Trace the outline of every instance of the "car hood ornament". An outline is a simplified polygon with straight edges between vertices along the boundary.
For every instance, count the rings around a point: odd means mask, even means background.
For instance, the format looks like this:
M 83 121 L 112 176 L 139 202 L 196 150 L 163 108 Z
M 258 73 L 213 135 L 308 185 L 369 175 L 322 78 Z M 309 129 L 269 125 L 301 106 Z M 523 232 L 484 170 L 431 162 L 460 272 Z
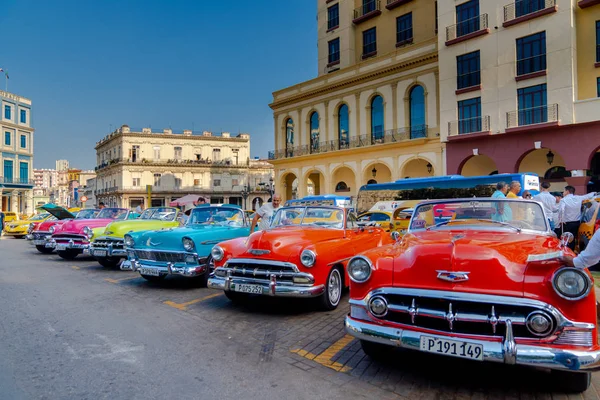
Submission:
M 436 272 L 438 273 L 437 278 L 446 281 L 455 283 L 457 282 L 461 282 L 466 281 L 470 278 L 468 276 L 470 272 L 459 272 L 449 271 L 437 270 Z

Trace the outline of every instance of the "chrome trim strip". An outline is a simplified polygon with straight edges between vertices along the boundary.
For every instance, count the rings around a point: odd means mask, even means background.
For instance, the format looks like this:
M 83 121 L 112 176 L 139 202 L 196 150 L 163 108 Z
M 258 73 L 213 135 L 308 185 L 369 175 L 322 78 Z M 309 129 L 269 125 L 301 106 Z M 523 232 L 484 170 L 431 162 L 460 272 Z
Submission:
M 225 278 L 217 277 L 212 274 L 208 281 L 208 288 L 231 291 L 231 285 L 240 284 L 251 284 L 260 286 L 262 291 L 262 295 L 281 297 L 315 297 L 321 295 L 325 292 L 325 285 L 303 286 L 296 284 L 288 285 L 290 284 L 284 285 L 276 281 L 275 277 L 271 275 L 269 282 L 256 282 L 251 279 L 243 279 L 229 276 Z
M 271 265 L 292 268 L 296 272 L 300 272 L 296 264 L 291 263 L 265 259 L 240 258 L 231 258 L 226 261 L 223 267 L 228 267 L 230 263 L 250 264 L 261 265 L 268 266 L 266 265 Z
M 574 371 L 591 371 L 600 369 L 600 349 L 583 351 L 579 350 L 560 349 L 544 346 L 516 344 L 512 335 L 512 329 L 508 329 L 509 325 L 507 325 L 507 334 L 502 342 L 457 338 L 450 335 L 425 333 L 397 328 L 386 327 L 381 325 L 357 320 L 347 315 L 345 319 L 345 329 L 347 333 L 359 339 L 378 343 L 420 351 L 420 340 L 421 336 L 433 337 L 443 339 L 452 339 L 483 346 L 483 361 L 522 365 L 534 367 Z

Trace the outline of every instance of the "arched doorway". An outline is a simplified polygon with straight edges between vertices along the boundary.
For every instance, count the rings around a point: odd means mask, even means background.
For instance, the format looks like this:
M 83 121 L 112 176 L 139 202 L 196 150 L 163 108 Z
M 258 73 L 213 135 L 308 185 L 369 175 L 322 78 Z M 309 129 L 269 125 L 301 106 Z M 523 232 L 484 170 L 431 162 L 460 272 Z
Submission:
M 383 143 L 384 139 L 384 102 L 382 96 L 376 95 L 371 101 L 371 144 L 379 143 Z
M 561 155 L 556 151 L 546 148 L 542 148 L 531 151 L 523 156 L 520 161 L 518 167 L 517 172 L 521 173 L 532 172 L 538 174 L 541 180 L 548 180 L 551 184 L 551 191 L 563 191 L 567 183 L 564 178 L 566 173 L 560 171 L 565 171 L 565 162 Z
M 284 202 L 288 200 L 295 199 L 297 194 L 298 179 L 297 179 L 296 175 L 292 173 L 287 173 L 283 178 L 283 185 L 282 183 L 284 194 L 282 201 Z
M 408 161 L 403 167 L 401 176 L 405 178 L 430 177 L 434 175 L 435 173 L 433 166 L 428 160 L 419 158 Z
M 310 119 L 310 153 L 317 153 L 319 149 L 320 137 L 320 130 L 319 115 L 316 111 L 311 114 Z
M 600 192 L 600 150 L 597 150 L 594 154 L 591 160 L 589 170 L 591 177 L 590 181 L 588 184 L 588 192 L 593 191 Z
M 410 135 L 410 139 L 418 138 L 422 138 L 426 136 L 425 107 L 425 92 L 423 86 L 417 85 L 410 90 L 409 97 Z
M 349 109 L 346 104 L 342 104 L 338 110 L 338 149 L 345 149 L 349 148 L 350 131 L 349 130 Z
M 332 187 L 334 193 L 343 195 L 345 194 L 349 195 L 357 192 L 356 183 L 356 178 L 354 172 L 348 167 L 342 166 L 334 171 L 333 176 L 333 189 Z
M 321 188 L 325 187 L 324 186 L 324 176 L 318 171 L 310 171 L 307 175 L 307 181 L 306 179 L 307 189 L 307 195 L 319 195 L 323 194 Z
M 257 211 L 263 204 L 263 199 L 260 197 L 255 197 L 252 201 L 252 210 Z
M 461 175 L 466 176 L 477 176 L 490 175 L 497 171 L 497 166 L 493 159 L 485 155 L 477 155 L 469 158 L 464 164 L 460 172 Z
M 362 174 L 363 175 L 361 185 L 365 183 L 369 184 L 372 183 L 383 183 L 392 181 L 392 174 L 390 169 L 386 164 L 378 162 L 373 164 L 368 165 L 364 170 Z

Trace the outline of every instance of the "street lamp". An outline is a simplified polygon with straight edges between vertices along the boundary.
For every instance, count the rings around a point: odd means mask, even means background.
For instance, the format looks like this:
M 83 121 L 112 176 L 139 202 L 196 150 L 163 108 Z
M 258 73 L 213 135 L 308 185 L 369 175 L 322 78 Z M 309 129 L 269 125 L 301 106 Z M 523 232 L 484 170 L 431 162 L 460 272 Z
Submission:
M 248 183 L 247 183 L 245 187 L 242 188 L 241 194 L 244 200 L 244 209 L 247 209 L 247 199 L 249 196 L 251 189 Z

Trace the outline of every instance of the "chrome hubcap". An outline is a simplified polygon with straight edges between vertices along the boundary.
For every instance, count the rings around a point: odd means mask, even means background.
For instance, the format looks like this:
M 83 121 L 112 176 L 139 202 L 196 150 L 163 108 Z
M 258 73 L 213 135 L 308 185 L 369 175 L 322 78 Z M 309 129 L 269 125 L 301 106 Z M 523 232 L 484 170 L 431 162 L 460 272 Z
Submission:
M 341 293 L 341 279 L 338 269 L 332 271 L 329 278 L 328 287 L 329 301 L 330 299 L 331 304 L 336 305 L 339 301 Z

